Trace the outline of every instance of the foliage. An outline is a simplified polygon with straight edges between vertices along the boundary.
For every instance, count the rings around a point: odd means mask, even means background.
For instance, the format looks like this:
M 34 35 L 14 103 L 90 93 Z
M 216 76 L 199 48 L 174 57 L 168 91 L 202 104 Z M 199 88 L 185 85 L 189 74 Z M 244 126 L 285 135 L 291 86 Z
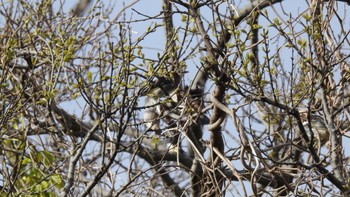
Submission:
M 298 5 L 288 0 L 217 1 L 191 0 L 164 0 L 145 7 L 144 1 L 98 1 L 82 0 L 74 7 L 66 1 L 50 0 L 31 1 L 0 1 L 0 155 L 0 191 L 3 196 L 116 196 L 121 195 L 144 196 L 272 196 L 349 195 L 349 145 L 350 111 L 349 20 L 346 14 L 348 0 L 324 1 L 309 0 Z

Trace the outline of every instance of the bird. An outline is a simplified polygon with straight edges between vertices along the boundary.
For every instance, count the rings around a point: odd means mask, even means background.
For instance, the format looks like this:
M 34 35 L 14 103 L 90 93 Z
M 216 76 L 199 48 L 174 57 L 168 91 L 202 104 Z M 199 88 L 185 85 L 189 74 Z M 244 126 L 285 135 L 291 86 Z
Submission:
M 320 142 L 320 144 L 321 146 L 328 142 L 329 138 L 329 132 L 327 127 L 322 116 L 310 113 L 306 110 L 300 110 L 299 112 L 304 128 L 309 139 L 309 140 L 313 139 L 310 137 L 312 137 L 311 133 L 313 133 L 314 138 L 318 139 L 314 142 Z M 310 123 L 311 121 L 311 125 Z
M 161 107 L 160 107 L 158 99 L 150 96 L 147 96 L 145 99 L 145 107 L 143 119 L 147 130 L 152 130 L 159 134 L 160 130 L 160 122 L 159 117 L 162 112 L 161 111 Z
M 205 148 L 200 141 L 203 135 L 203 126 L 209 124 L 209 118 L 201 111 L 204 105 L 203 95 L 203 91 L 196 89 L 192 90 L 187 86 L 183 86 L 179 83 L 176 83 L 176 80 L 158 76 L 156 82 L 151 82 L 149 86 L 141 95 L 145 97 L 145 105 L 144 116 L 143 118 L 147 131 L 152 131 L 159 135 L 170 135 L 171 137 L 169 147 L 169 151 L 174 152 L 181 151 L 181 143 L 179 143 L 179 137 L 180 133 L 178 127 L 188 120 L 193 121 L 191 125 L 182 130 L 189 135 L 189 139 L 196 148 L 200 154 L 203 154 Z M 194 158 L 195 152 L 192 146 L 188 146 L 189 155 Z M 160 128 L 160 120 L 168 127 Z
M 142 93 L 142 96 L 145 96 L 145 109 L 143 118 L 147 130 L 151 130 L 156 132 L 156 134 L 161 134 L 160 125 L 160 118 L 166 108 L 174 108 L 179 99 L 178 98 L 177 89 L 178 91 L 178 85 L 173 81 L 164 77 L 159 77 L 155 82 L 151 83 L 149 87 Z M 162 102 L 161 100 L 167 98 L 171 98 L 166 102 Z

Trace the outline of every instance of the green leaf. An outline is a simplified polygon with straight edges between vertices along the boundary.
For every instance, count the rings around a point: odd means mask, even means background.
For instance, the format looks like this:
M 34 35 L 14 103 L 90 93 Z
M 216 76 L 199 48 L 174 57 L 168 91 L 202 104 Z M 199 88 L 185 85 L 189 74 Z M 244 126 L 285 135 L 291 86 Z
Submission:
M 92 72 L 90 71 L 87 72 L 87 77 L 88 83 L 92 83 Z
M 278 26 L 282 25 L 282 24 L 279 20 L 278 18 L 274 18 L 273 20 L 274 24 Z
M 227 43 L 225 44 L 227 48 L 232 48 L 236 45 L 233 43 Z
M 22 165 L 25 165 L 33 162 L 32 161 L 30 158 L 24 158 L 22 161 Z
M 63 61 L 66 62 L 67 62 L 73 59 L 74 55 L 70 53 L 68 53 L 68 54 L 64 56 Z
M 305 48 L 307 43 L 307 40 L 303 39 L 301 39 L 297 41 L 297 43 L 301 48 Z
M 39 152 L 38 151 L 35 155 L 35 162 L 39 162 L 38 163 L 42 162 L 42 154 Z
M 303 14 L 303 18 L 307 20 L 305 21 L 310 21 L 312 17 L 306 12 L 307 13 Z
M 157 145 L 160 140 L 159 137 L 154 136 L 152 139 L 152 143 L 155 145 Z
M 40 184 L 42 189 L 44 190 L 48 189 L 50 185 L 49 182 L 45 181 L 42 181 Z
M 181 19 L 182 22 L 186 22 L 187 20 L 187 15 L 183 14 L 180 16 L 182 16 Z
M 253 24 L 252 29 L 256 30 L 257 29 L 261 29 L 262 27 L 262 26 L 257 24 Z
M 52 153 L 46 150 L 45 150 L 41 152 L 43 156 L 43 162 L 46 167 L 47 167 L 51 166 L 54 162 L 55 160 L 52 154 L 50 154 Z
M 75 37 L 74 36 L 70 36 L 65 42 L 65 45 L 68 46 L 69 46 L 75 43 Z
M 50 176 L 50 180 L 57 189 L 59 189 L 63 188 L 64 184 L 63 179 L 62 181 L 61 175 L 57 174 L 53 174 L 55 175 Z

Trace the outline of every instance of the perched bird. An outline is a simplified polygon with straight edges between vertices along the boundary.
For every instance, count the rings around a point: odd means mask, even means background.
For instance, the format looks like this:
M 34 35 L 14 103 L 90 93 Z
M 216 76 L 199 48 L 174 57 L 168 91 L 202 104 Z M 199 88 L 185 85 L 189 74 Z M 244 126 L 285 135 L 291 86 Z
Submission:
M 301 116 L 301 119 L 303 123 L 306 133 L 310 141 L 311 139 L 311 134 L 312 132 L 315 140 L 316 137 L 318 143 L 319 140 L 321 146 L 328 142 L 329 138 L 329 133 L 326 125 L 325 124 L 323 117 L 315 114 L 308 114 L 310 113 L 306 110 L 300 110 L 299 112 Z M 310 123 L 309 121 L 311 121 L 311 125 Z
M 153 131 L 158 135 L 171 136 L 171 141 L 169 145 L 169 151 L 176 152 L 181 150 L 181 143 L 179 143 L 179 137 L 180 133 L 179 128 L 184 132 L 188 134 L 189 139 L 191 142 L 189 146 L 189 155 L 194 157 L 195 153 L 194 147 L 198 153 L 203 154 L 205 147 L 201 144 L 201 139 L 203 135 L 203 125 L 209 124 L 209 119 L 202 111 L 204 105 L 203 94 L 203 90 L 190 90 L 188 86 L 183 87 L 180 83 L 176 83 L 176 80 L 170 79 L 163 77 L 158 77 L 156 81 L 150 84 L 149 88 L 142 94 L 145 98 L 145 107 L 143 119 L 147 130 Z M 190 125 L 184 129 L 183 124 L 188 121 L 192 121 Z M 165 127 L 160 128 L 160 122 L 165 123 Z
M 178 98 L 177 91 L 178 88 L 174 81 L 167 79 L 163 77 L 159 77 L 157 81 L 149 86 L 150 87 L 142 94 L 147 97 L 145 97 L 145 108 L 144 115 L 143 119 L 145 123 L 146 129 L 152 130 L 159 134 L 161 133 L 160 128 L 160 120 L 159 118 L 162 114 L 165 108 L 169 108 L 173 105 L 178 102 Z M 166 97 L 170 97 L 170 101 L 165 103 L 163 101 L 161 104 L 161 99 Z
M 156 132 L 156 133 L 160 132 L 160 122 L 159 117 L 161 113 L 161 108 L 159 104 L 159 100 L 157 98 L 149 96 L 148 95 L 145 99 L 145 108 L 143 120 L 144 120 L 145 124 L 147 130 L 152 130 Z

